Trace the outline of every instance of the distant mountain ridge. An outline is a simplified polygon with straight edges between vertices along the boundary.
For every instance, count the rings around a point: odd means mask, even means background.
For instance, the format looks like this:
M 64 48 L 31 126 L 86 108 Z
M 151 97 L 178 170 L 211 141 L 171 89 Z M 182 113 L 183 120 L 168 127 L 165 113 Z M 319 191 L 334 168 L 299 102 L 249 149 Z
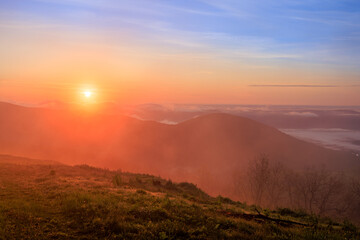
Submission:
M 219 113 L 200 116 L 175 125 L 167 125 L 152 121 L 143 121 L 125 116 L 100 114 L 83 111 L 74 112 L 62 110 L 52 110 L 36 108 L 28 108 L 0 102 L 0 153 L 17 155 L 43 159 L 51 159 L 69 164 L 76 164 L 85 163 L 113 169 L 119 168 L 130 171 L 156 174 L 179 181 L 189 181 L 194 182 L 211 194 L 226 194 L 231 183 L 233 175 L 242 171 L 248 162 L 261 154 L 265 154 L 275 161 L 280 161 L 294 168 L 301 168 L 313 165 L 325 165 L 331 169 L 350 169 L 359 167 L 359 159 L 351 153 L 326 149 L 319 146 L 296 139 L 285 134 L 276 129 L 249 119 L 232 115 Z
M 278 128 L 294 128 L 298 129 L 311 128 L 340 128 L 352 130 L 360 130 L 360 106 L 305 106 L 269 105 L 254 105 L 220 104 L 175 104 L 171 105 L 151 104 L 142 104 L 127 110 L 131 113 L 143 119 L 149 119 L 161 122 L 181 122 L 192 118 L 196 116 L 213 113 L 226 113 L 249 118 L 256 121 Z

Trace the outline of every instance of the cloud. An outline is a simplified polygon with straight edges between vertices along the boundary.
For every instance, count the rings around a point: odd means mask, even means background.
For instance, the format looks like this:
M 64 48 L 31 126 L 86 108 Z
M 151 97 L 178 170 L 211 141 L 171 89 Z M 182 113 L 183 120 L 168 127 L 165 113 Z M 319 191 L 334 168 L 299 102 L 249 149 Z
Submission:
M 136 114 L 128 114 L 129 117 L 137 119 L 142 121 L 146 121 L 146 119 L 145 119 L 140 116 Z
M 33 24 L 25 22 L 11 23 L 0 23 L 0 28 L 17 29 L 46 29 L 61 28 L 70 27 L 70 25 L 60 24 Z
M 247 85 L 250 87 L 287 87 L 291 88 L 295 87 L 306 88 L 323 88 L 321 87 L 328 88 L 340 87 L 342 86 L 334 85 L 284 85 L 274 84 L 270 84 L 260 85 L 254 84 L 252 85 Z
M 285 133 L 295 137 L 301 139 L 319 144 L 332 149 L 347 149 L 360 151 L 359 140 L 360 142 L 360 131 L 349 130 L 345 129 L 333 128 L 324 128 L 320 129 L 312 128 L 307 129 L 279 129 Z
M 178 124 L 178 122 L 172 121 L 165 119 L 161 121 L 158 122 L 161 123 L 169 125 L 174 125 Z
M 340 116 L 360 116 L 360 113 L 343 113 L 341 114 L 337 114 Z
M 293 116 L 308 117 L 318 117 L 318 115 L 314 113 L 310 112 L 287 112 L 289 113 L 285 113 L 285 115 Z
M 251 14 L 245 9 L 241 7 L 242 4 L 237 2 L 237 4 L 234 2 L 221 1 L 207 0 L 199 0 L 202 2 L 217 9 L 222 11 L 224 13 L 222 14 L 228 15 L 233 17 L 242 18 L 246 18 L 253 17 L 256 15 L 252 14 Z
M 158 55 L 152 54 L 152 58 L 161 57 L 166 55 L 171 56 L 178 61 L 201 60 L 205 64 L 215 61 L 231 61 L 242 66 L 244 69 L 275 68 L 281 63 L 285 69 L 289 64 L 301 67 L 316 64 L 321 67 L 327 64 L 346 70 L 352 68 L 359 69 L 359 43 L 359 28 L 356 24 L 350 25 L 343 25 L 347 23 L 358 23 L 358 14 L 348 11 L 340 12 L 334 7 L 330 11 L 320 6 L 320 2 L 306 1 L 269 1 L 203 0 L 180 2 L 182 1 L 156 1 L 138 0 L 136 4 L 129 0 L 118 1 L 102 0 L 31 0 L 43 4 L 44 9 L 51 9 L 56 6 L 67 11 L 59 11 L 53 16 L 40 12 L 14 8 L 18 16 L 9 16 L 10 9 L 0 10 L 0 30 L 16 29 L 43 30 L 53 35 L 51 27 L 69 37 L 57 39 L 66 39 L 77 40 L 79 33 L 91 35 L 90 39 L 80 39 L 79 42 L 108 45 L 117 49 L 128 44 L 138 48 L 141 44 L 149 49 L 157 49 Z M 341 26 L 323 25 L 319 26 L 313 22 L 333 22 Z M 334 34 L 335 30 L 341 27 L 341 34 Z M 311 6 L 316 6 L 317 11 L 308 10 Z M 0 32 L 4 36 L 11 35 L 7 32 Z M 204 71 L 213 70 L 210 65 Z M 294 86 L 273 86 L 277 87 L 296 87 Z M 187 24 L 195 21 L 197 24 Z M 69 29 L 77 34 L 72 34 Z M 18 18 L 18 22 L 13 21 Z M 93 25 L 87 23 L 97 23 Z

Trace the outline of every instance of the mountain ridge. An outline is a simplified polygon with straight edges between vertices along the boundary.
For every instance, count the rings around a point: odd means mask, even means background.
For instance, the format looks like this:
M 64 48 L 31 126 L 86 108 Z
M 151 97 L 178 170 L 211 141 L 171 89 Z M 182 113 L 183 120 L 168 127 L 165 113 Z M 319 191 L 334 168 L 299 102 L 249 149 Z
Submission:
M 263 153 L 273 160 L 281 162 L 298 169 L 313 165 L 324 165 L 331 169 L 338 170 L 349 170 L 359 167 L 359 160 L 350 153 L 328 149 L 293 138 L 271 127 L 246 118 L 220 113 L 215 113 L 197 117 L 175 125 L 162 124 L 154 121 L 144 121 L 124 116 L 103 115 L 86 112 L 74 112 L 29 108 L 0 104 L 0 119 L 0 134 L 1 153 L 11 154 L 44 159 L 51 159 L 70 164 L 79 164 L 84 163 L 112 169 L 120 168 L 124 170 L 156 174 L 179 181 L 185 180 L 197 183 L 210 194 L 230 194 L 228 188 L 231 183 L 233 175 L 243 172 L 248 162 Z

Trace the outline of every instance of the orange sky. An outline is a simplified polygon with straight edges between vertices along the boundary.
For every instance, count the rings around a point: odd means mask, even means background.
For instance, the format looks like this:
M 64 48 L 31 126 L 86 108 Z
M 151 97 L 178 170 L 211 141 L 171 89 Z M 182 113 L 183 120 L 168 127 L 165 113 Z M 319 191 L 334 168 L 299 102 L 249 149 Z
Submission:
M 58 2 L 52 3 L 29 1 L 31 3 L 5 6 L 0 13 L 0 101 L 10 101 L 34 103 L 53 100 L 71 103 L 81 101 L 81 92 L 90 87 L 94 92 L 92 101 L 103 102 L 112 101 L 124 104 L 152 103 L 193 103 L 272 104 L 337 105 L 360 105 L 360 87 L 359 80 L 360 74 L 356 67 L 336 62 L 324 62 L 323 58 L 334 55 L 321 53 L 297 46 L 293 49 L 268 51 L 267 48 L 274 48 L 278 43 L 257 38 L 242 40 L 234 32 L 212 33 L 176 28 L 181 18 L 158 21 L 155 16 L 150 16 L 151 21 L 147 26 L 145 17 L 141 17 L 141 9 L 131 9 L 133 15 L 118 19 L 106 15 L 109 10 L 104 6 L 94 6 L 89 10 L 83 1 L 73 1 L 79 5 L 61 6 L 54 14 L 63 14 L 70 9 L 77 13 L 75 21 L 70 24 L 71 16 L 67 20 L 50 16 L 42 10 L 51 7 L 49 4 L 62 4 Z M 167 20 L 171 28 L 162 22 Z M 205 30 L 210 27 L 202 23 Z M 36 6 L 41 10 L 36 13 Z M 210 42 L 215 37 L 216 43 Z

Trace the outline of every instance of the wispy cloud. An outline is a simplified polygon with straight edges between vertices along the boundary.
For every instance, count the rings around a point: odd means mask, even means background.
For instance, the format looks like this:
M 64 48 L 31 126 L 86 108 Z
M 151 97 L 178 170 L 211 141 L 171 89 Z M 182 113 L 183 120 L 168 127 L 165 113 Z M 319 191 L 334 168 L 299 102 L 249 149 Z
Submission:
M 333 85 L 301 85 L 303 84 L 297 85 L 288 85 L 270 84 L 262 84 L 256 85 L 258 84 L 253 84 L 251 85 L 247 85 L 250 87 L 277 87 L 294 88 L 332 88 L 339 87 L 341 86 Z
M 347 25 L 351 26 L 360 27 L 360 23 L 359 25 L 357 22 L 343 20 L 339 20 L 319 18 L 300 17 L 297 16 L 288 16 L 287 18 L 295 20 L 311 22 L 324 24 L 331 25 Z
M 296 112 L 292 111 L 292 112 L 285 113 L 285 115 L 300 117 L 318 117 L 318 114 L 311 112 Z
M 344 34 L 340 36 L 336 35 L 321 35 L 322 40 L 311 27 L 299 29 L 299 33 L 290 29 L 296 29 L 296 21 L 325 23 L 338 24 L 353 23 L 348 27 L 356 28 L 356 14 L 346 11 L 310 11 L 305 8 L 314 4 L 309 1 L 282 1 L 275 3 L 262 0 L 258 2 L 226 0 L 221 1 L 213 0 L 198 0 L 191 3 L 180 4 L 175 1 L 149 1 L 139 0 L 135 3 L 129 0 L 120 1 L 78 0 L 31 0 L 45 4 L 55 4 L 61 6 L 76 6 L 78 9 L 73 9 L 75 16 L 80 9 L 85 9 L 93 13 L 92 19 L 96 24 L 105 28 L 111 28 L 115 31 L 122 31 L 125 27 L 137 33 L 139 37 L 154 43 L 160 43 L 174 47 L 183 52 L 198 52 L 212 54 L 216 57 L 226 56 L 226 58 L 242 61 L 255 60 L 250 64 L 270 65 L 276 61 L 283 61 L 284 64 L 300 62 L 304 64 L 322 63 L 320 64 L 356 65 L 360 53 L 356 53 L 357 50 L 349 50 L 350 46 L 347 42 L 346 46 L 340 41 L 359 41 L 354 35 Z M 58 25 L 39 24 L 23 25 L 2 24 L 0 27 L 12 28 L 31 27 L 35 28 L 58 27 L 68 23 L 59 21 Z M 335 48 L 330 39 L 339 39 Z M 283 12 L 286 18 L 296 20 L 292 22 L 284 21 Z M 82 24 L 83 20 L 78 22 L 68 20 L 72 24 Z M 214 23 L 218 22 L 224 24 L 207 24 L 208 20 Z M 195 22 L 189 27 L 188 21 Z M 310 31 L 300 35 L 301 31 Z M 65 15 L 60 19 L 67 19 Z M 303 36 L 309 36 L 306 40 Z M 189 19 L 184 21 L 178 19 Z M 271 29 L 274 33 L 269 32 Z
M 360 87 L 360 85 L 356 84 L 350 85 L 325 85 L 307 84 L 300 84 L 296 85 L 288 84 L 252 84 L 247 86 L 252 87 L 275 87 L 294 88 L 329 88 L 348 87 Z
M 65 28 L 70 27 L 70 25 L 60 24 L 44 24 L 32 23 L 21 21 L 22 22 L 16 21 L 18 22 L 4 22 L 0 23 L 0 28 L 15 29 L 48 29 L 61 28 Z
M 239 1 L 226 1 L 206 0 L 199 0 L 202 2 L 206 4 L 216 8 L 222 11 L 224 15 L 240 18 L 247 18 L 257 16 L 252 14 L 251 14 L 245 9 L 243 9 L 239 8 L 239 2 L 241 6 L 241 2 Z
M 163 15 L 165 13 L 161 11 L 162 10 L 157 8 L 149 7 L 154 5 L 153 3 L 149 3 L 149 1 L 137 0 L 138 4 L 134 4 L 134 2 L 129 0 L 115 1 L 117 2 L 106 0 L 101 1 L 97 0 L 34 0 L 34 1 L 52 4 L 72 6 L 83 7 L 89 7 L 93 8 L 97 10 L 112 10 L 110 11 L 122 10 L 131 12 L 135 13 L 144 14 Z

